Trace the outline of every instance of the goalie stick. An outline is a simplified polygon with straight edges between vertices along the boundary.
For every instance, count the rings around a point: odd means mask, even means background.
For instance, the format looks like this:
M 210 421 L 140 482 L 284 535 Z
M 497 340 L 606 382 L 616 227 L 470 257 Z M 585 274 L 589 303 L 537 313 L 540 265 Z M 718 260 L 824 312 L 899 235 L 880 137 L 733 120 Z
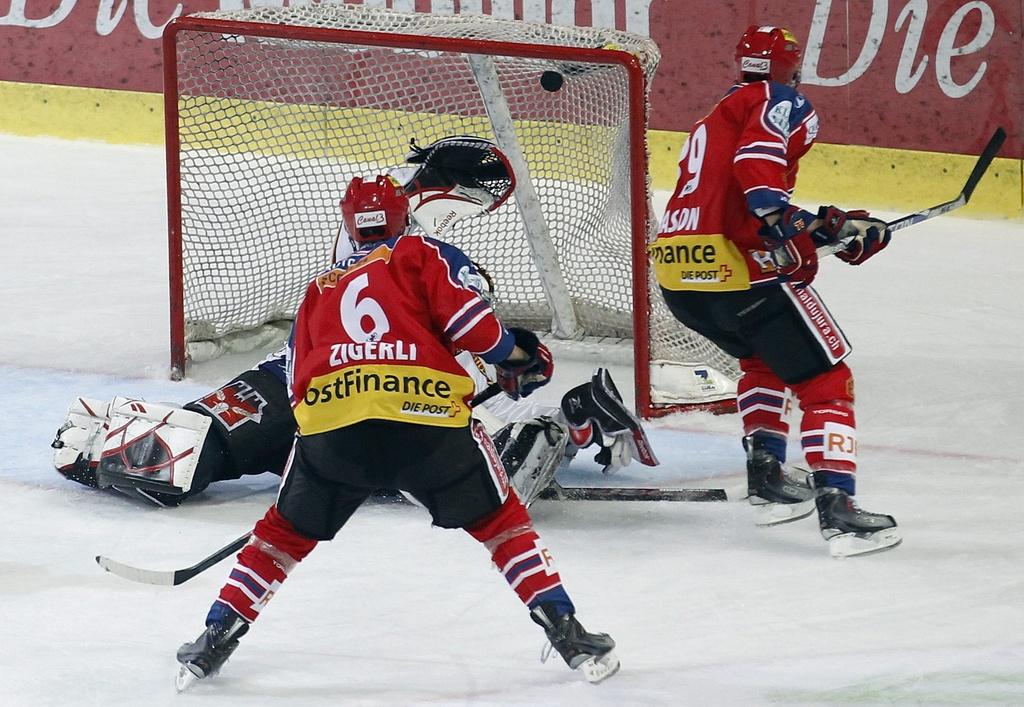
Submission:
M 682 501 L 689 502 L 728 501 L 727 490 L 719 488 L 697 488 L 681 489 L 602 487 L 564 487 L 554 481 L 538 497 L 542 499 L 549 499 L 575 501 Z
M 108 572 L 128 580 L 141 583 L 164 586 L 178 586 L 213 566 L 241 549 L 249 540 L 251 533 L 247 533 L 216 551 L 193 566 L 181 569 L 164 571 L 143 569 L 122 563 L 105 556 L 100 555 L 95 558 L 98 565 Z

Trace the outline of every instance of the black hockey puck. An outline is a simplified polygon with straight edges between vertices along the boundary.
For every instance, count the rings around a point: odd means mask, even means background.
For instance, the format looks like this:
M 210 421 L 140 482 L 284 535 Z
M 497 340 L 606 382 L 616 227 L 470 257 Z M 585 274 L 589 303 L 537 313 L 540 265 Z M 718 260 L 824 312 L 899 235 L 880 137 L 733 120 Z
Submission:
M 560 90 L 564 82 L 564 78 L 562 74 L 556 71 L 547 70 L 543 72 L 540 79 L 541 86 L 547 91 L 554 92 Z

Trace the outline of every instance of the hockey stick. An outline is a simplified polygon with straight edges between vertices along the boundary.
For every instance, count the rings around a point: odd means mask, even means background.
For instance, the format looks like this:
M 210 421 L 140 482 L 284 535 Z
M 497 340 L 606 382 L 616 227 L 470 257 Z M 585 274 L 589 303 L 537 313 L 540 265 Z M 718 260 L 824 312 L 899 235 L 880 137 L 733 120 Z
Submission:
M 992 162 L 1006 139 L 1006 131 L 1000 126 L 994 133 L 979 157 L 961 192 L 954 199 L 903 217 L 888 223 L 889 231 L 895 231 L 952 211 L 961 207 L 968 203 L 976 187 Z
M 726 489 L 698 489 L 621 488 L 605 487 L 563 487 L 555 481 L 539 495 L 539 498 L 574 501 L 682 501 L 689 502 L 728 501 Z
M 887 223 L 888 231 L 894 232 L 916 224 L 950 212 L 960 208 L 968 203 L 975 189 L 1001 148 L 1006 138 L 1006 132 L 1002 127 L 998 127 L 981 153 L 961 192 L 953 199 L 902 217 Z M 815 250 L 819 258 L 836 253 L 845 249 L 853 237 L 837 242 L 820 246 Z M 772 257 L 778 265 L 783 267 L 791 264 L 792 260 L 783 246 L 772 251 Z
M 174 570 L 151 570 L 128 565 L 102 555 L 95 556 L 96 563 L 106 571 L 130 581 L 161 586 L 177 586 L 200 574 L 241 549 L 249 539 L 251 533 L 247 533 L 190 567 Z M 501 387 L 496 383 L 489 386 L 471 401 L 471 406 L 476 406 L 501 392 Z
M 101 555 L 95 557 L 97 564 L 105 570 L 127 580 L 141 583 L 164 586 L 178 586 L 213 566 L 241 549 L 249 540 L 251 533 L 246 533 L 194 565 L 183 569 L 161 571 L 143 569 L 122 563 Z
M 502 389 L 499 383 L 495 382 L 490 384 L 470 401 L 470 405 L 473 409 L 486 402 L 502 392 Z
M 968 203 L 975 189 L 1001 148 L 1006 138 L 1006 132 L 1002 127 L 998 127 L 981 153 L 961 192 L 953 199 L 902 217 L 887 223 L 888 231 L 894 232 L 950 212 L 960 208 Z M 817 248 L 818 257 L 835 253 L 844 249 L 850 243 L 849 239 Z

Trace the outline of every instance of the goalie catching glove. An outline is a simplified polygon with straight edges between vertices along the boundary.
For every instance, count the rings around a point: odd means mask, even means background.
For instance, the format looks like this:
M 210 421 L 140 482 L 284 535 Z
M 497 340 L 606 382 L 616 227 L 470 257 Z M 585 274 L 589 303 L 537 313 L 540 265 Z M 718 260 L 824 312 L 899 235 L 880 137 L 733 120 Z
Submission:
M 603 466 L 602 472 L 610 473 L 628 465 L 635 459 L 648 466 L 655 466 L 659 464 L 640 422 L 625 406 L 607 370 L 599 367 L 593 375 L 591 381 L 571 389 L 561 400 L 561 409 L 568 426 L 571 441 L 578 447 L 585 447 L 595 443 L 602 446 L 594 460 Z
M 472 136 L 456 136 L 441 139 L 422 148 L 411 141 L 412 150 L 406 157 L 406 163 L 416 166 L 392 170 L 390 174 L 403 184 L 410 201 L 412 217 L 428 236 L 445 239 L 457 221 L 494 211 L 508 199 L 515 187 L 515 179 L 506 157 L 492 141 Z
M 534 333 L 528 330 L 510 326 L 508 330 L 514 337 L 516 346 L 527 358 L 516 358 L 516 353 L 504 362 L 495 365 L 496 379 L 502 390 L 514 400 L 527 396 L 550 381 L 553 371 L 553 360 L 550 352 Z

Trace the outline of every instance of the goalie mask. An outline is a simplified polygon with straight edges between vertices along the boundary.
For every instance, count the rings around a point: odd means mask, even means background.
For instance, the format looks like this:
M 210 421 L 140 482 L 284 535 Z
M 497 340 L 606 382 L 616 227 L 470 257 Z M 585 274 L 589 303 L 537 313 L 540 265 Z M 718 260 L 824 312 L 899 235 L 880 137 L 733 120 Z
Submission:
M 407 170 L 412 173 L 405 175 L 406 192 L 409 196 L 413 219 L 429 237 L 444 238 L 458 220 L 493 211 L 502 205 L 514 191 L 515 179 L 506 157 L 494 143 L 486 139 L 469 136 L 460 136 L 441 139 L 425 147 L 417 146 L 414 139 L 411 143 L 412 150 L 405 160 L 410 164 L 419 166 Z
M 358 176 L 352 179 L 340 204 L 344 224 L 349 236 L 357 247 L 362 244 L 385 240 L 403 234 L 409 226 L 409 200 L 400 184 L 389 176 L 379 175 L 374 178 L 365 180 Z
M 802 55 L 800 46 L 795 37 L 788 29 L 770 26 L 761 26 L 751 25 L 743 34 L 737 46 L 735 55 L 739 70 L 741 81 L 769 80 L 795 87 L 799 84 Z

